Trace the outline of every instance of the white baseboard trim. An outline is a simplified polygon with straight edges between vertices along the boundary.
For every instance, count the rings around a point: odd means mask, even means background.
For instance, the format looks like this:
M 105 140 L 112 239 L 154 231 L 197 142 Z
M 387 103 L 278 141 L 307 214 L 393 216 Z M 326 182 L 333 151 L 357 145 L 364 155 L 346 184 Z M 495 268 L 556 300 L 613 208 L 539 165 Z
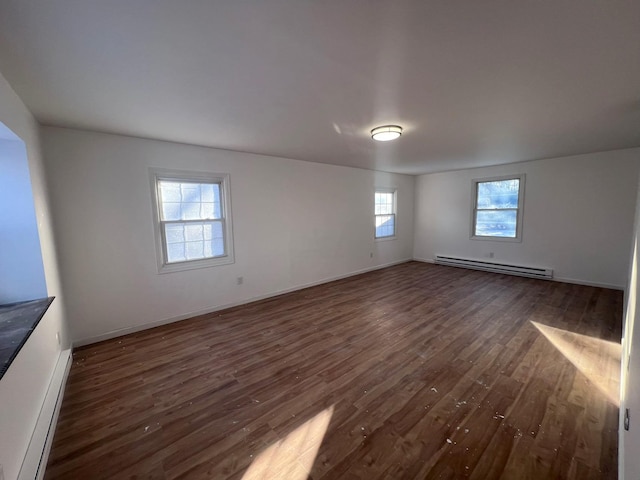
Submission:
M 419 261 L 419 262 L 435 264 L 435 263 L 434 259 L 428 259 L 424 258 L 414 257 L 413 260 L 415 261 Z
M 581 280 L 564 277 L 555 277 L 550 280 L 552 281 L 588 286 L 611 289 L 625 291 L 625 287 L 620 285 L 610 284 L 597 282 L 593 282 L 585 280 Z M 421 262 L 435 264 L 435 261 L 432 259 L 419 258 L 415 257 L 412 260 Z
M 563 277 L 555 277 L 551 280 L 559 282 L 588 286 L 610 289 L 625 291 L 625 287 L 619 285 L 588 281 L 569 278 Z
M 44 478 L 47 463 L 63 398 L 66 383 L 72 362 L 71 348 L 61 352 L 58 358 L 54 372 L 50 382 L 24 459 L 17 480 L 40 480 Z
M 315 286 L 373 271 L 408 262 L 413 258 L 406 258 L 404 259 L 355 271 L 345 274 L 331 277 L 301 285 L 246 299 L 221 305 L 208 307 L 199 311 L 195 311 L 161 320 L 115 330 L 99 335 L 73 341 L 74 348 L 83 346 L 107 340 L 129 334 L 172 323 L 201 315 L 207 314 L 233 307 L 258 301 Z

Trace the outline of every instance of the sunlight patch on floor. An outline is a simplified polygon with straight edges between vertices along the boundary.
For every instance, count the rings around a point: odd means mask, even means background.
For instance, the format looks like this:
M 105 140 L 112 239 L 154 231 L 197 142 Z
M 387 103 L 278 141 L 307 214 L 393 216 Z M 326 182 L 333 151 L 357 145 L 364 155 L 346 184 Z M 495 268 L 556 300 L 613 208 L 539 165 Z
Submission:
M 617 407 L 620 403 L 620 370 L 621 344 L 552 327 L 534 321 L 530 322 L 582 373 Z
M 314 462 L 334 411 L 334 405 L 322 411 L 290 433 L 284 438 L 269 447 L 256 458 L 244 474 L 241 480 L 268 480 L 273 479 L 306 480 L 311 472 Z

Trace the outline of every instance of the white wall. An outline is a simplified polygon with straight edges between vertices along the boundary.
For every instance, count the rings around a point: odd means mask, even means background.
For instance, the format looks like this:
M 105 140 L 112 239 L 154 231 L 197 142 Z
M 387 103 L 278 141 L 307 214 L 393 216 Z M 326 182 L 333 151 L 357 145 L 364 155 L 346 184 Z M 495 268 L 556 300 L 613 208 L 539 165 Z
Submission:
M 37 226 L 25 144 L 11 132 L 1 133 L 7 128 L 0 122 L 0 132 L 5 138 L 0 138 L 0 304 L 4 304 L 47 297 L 47 293 L 38 231 Z
M 638 173 L 640 165 L 640 148 L 590 154 L 420 176 L 416 181 L 414 258 L 430 261 L 437 254 L 452 255 L 478 259 L 488 258 L 489 253 L 494 252 L 494 261 L 503 261 L 527 265 L 553 268 L 556 279 L 580 283 L 601 285 L 622 289 L 626 286 Z M 470 239 L 472 195 L 472 179 L 521 173 L 526 174 L 523 228 L 523 239 L 521 243 Z
M 60 250 L 60 263 L 68 299 L 67 310 L 74 342 L 84 343 L 230 305 L 412 258 L 414 177 L 157 141 L 67 129 L 44 127 L 43 138 Z M 235 264 L 164 274 L 157 274 L 152 218 L 149 167 L 156 167 L 230 174 L 235 252 Z M 398 239 L 376 242 L 373 238 L 373 199 L 375 186 L 398 187 Z M 238 276 L 244 276 L 244 285 L 235 285 Z
M 17 476 L 62 347 L 66 347 L 66 337 L 63 296 L 61 292 L 43 166 L 40 155 L 39 128 L 32 116 L 4 78 L 0 74 L 0 121 L 15 133 L 26 145 L 30 176 L 48 294 L 57 297 L 34 332 L 0 381 L 0 459 L 6 480 L 14 480 Z M 56 339 L 56 332 L 61 332 L 62 346 Z

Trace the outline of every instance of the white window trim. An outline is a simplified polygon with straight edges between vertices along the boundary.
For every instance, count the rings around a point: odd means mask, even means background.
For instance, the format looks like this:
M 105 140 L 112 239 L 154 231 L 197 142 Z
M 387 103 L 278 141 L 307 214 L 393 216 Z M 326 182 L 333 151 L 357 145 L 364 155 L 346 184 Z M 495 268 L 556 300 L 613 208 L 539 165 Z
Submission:
M 523 221 L 525 188 L 525 174 L 514 174 L 501 176 L 473 179 L 471 183 L 471 212 L 470 235 L 470 240 L 477 240 L 519 243 L 522 242 Z M 512 179 L 519 179 L 519 187 L 518 204 L 516 224 L 516 238 L 475 235 L 475 228 L 477 208 L 477 184 L 487 182 L 509 180 Z
M 158 168 L 149 168 L 152 204 L 154 233 L 156 248 L 156 256 L 158 273 L 162 274 L 217 266 L 235 263 L 234 250 L 230 186 L 229 174 L 225 174 L 206 172 L 199 172 Z M 166 263 L 166 257 L 165 244 L 162 232 L 162 226 L 159 205 L 158 180 L 167 180 L 221 183 L 221 198 L 223 215 L 224 235 L 226 254 L 218 257 L 170 263 Z
M 375 187 L 374 192 L 374 242 L 380 242 L 392 240 L 397 240 L 398 225 L 397 202 L 397 189 L 390 187 Z M 390 236 L 378 237 L 376 235 L 375 218 L 376 220 L 375 209 L 375 193 L 393 193 L 393 204 L 394 226 L 394 235 Z

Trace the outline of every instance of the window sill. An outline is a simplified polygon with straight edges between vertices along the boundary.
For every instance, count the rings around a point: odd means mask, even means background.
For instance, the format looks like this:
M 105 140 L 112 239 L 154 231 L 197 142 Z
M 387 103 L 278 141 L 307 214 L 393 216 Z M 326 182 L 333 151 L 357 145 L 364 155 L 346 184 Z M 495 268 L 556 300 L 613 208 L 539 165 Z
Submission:
M 470 238 L 471 240 L 492 241 L 504 242 L 517 243 L 521 243 L 523 238 L 519 237 L 514 238 L 506 237 L 502 237 L 480 236 L 471 236 Z
M 393 235 L 395 236 L 382 237 L 378 238 L 374 238 L 374 241 L 377 242 L 381 242 L 395 240 L 397 239 L 397 236 Z

